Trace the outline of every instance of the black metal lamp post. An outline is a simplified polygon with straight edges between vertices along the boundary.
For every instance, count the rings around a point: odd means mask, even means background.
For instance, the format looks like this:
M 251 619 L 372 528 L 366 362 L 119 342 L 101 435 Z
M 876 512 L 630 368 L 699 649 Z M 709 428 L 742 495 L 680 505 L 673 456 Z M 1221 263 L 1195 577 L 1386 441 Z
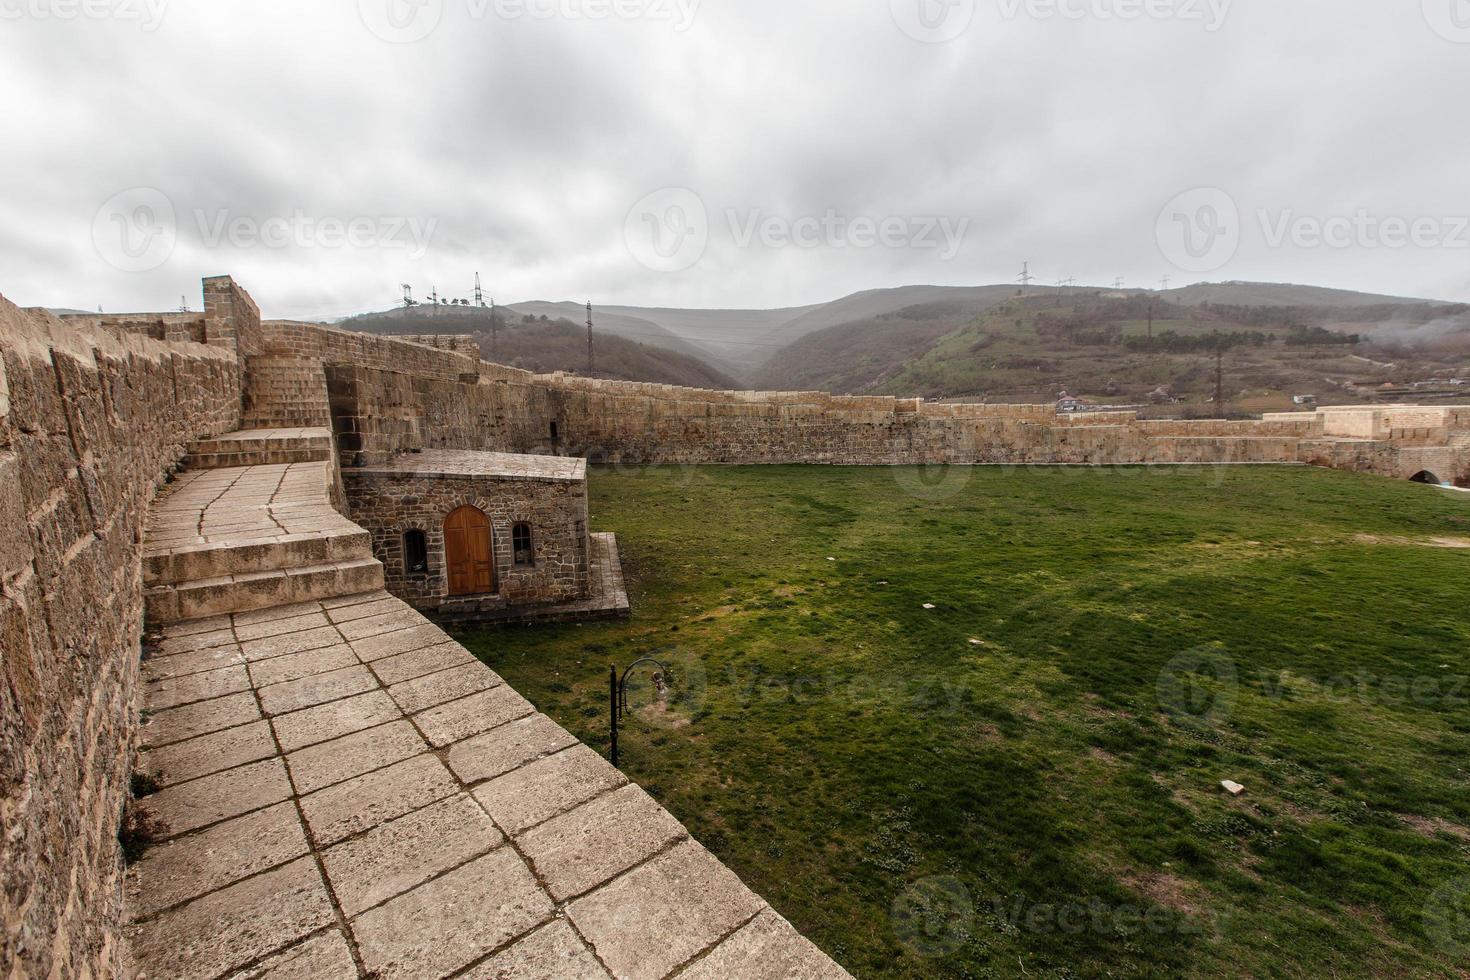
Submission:
M 642 658 L 629 666 L 620 677 L 616 665 L 611 665 L 609 677 L 610 705 L 610 761 L 616 767 L 619 763 L 618 730 L 619 722 L 627 707 L 626 685 L 631 671 L 644 664 L 651 664 L 659 668 L 659 676 L 668 677 L 670 672 L 663 664 L 651 658 Z

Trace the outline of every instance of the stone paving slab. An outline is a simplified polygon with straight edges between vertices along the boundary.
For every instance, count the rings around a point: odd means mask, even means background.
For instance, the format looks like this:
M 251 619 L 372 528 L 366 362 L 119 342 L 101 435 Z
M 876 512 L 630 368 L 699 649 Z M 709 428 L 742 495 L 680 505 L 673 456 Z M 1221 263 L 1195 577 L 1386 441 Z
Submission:
M 155 842 L 128 871 L 133 958 L 147 977 L 384 979 L 399 977 L 559 978 L 662 977 L 685 967 L 756 976 L 761 963 L 826 979 L 828 961 L 689 837 L 676 819 L 416 611 L 378 590 L 172 624 L 150 640 L 141 693 L 145 717 L 139 766 L 163 787 L 137 804 L 156 824 Z M 313 527 L 338 528 L 337 518 L 310 515 L 322 489 L 290 474 L 328 472 L 295 464 L 259 467 L 261 491 L 227 475 L 189 482 L 171 497 L 175 514 L 194 515 L 195 523 L 163 541 L 258 532 L 266 521 L 211 520 L 211 503 L 223 493 L 304 535 Z
M 415 723 L 435 748 L 442 748 L 533 713 L 535 709 L 528 701 L 507 686 L 503 685 L 485 691 L 433 707 L 413 717 Z
M 401 721 L 351 734 L 338 739 L 299 750 L 285 757 L 297 793 L 308 794 L 317 790 L 425 753 L 429 748 L 418 732 L 408 721 Z
M 582 894 L 641 862 L 688 833 L 679 822 L 636 785 L 630 784 L 531 829 L 517 838 L 518 847 L 524 852 L 552 895 L 560 901 Z
M 571 904 L 567 912 L 572 924 L 586 937 L 615 975 L 630 980 L 658 980 L 755 917 L 766 906 L 727 868 L 695 841 L 687 841 L 596 892 Z M 628 909 L 638 909 L 639 929 L 630 931 Z M 657 944 L 648 943 L 649 935 L 661 937 Z M 785 976 L 776 971 L 761 976 Z
M 480 806 L 468 795 L 460 794 L 375 827 L 324 852 L 323 862 L 344 914 L 352 917 L 504 842 L 504 836 Z
M 768 977 L 780 977 L 792 980 L 841 980 L 849 975 L 774 911 L 768 908 L 701 958 L 677 974 L 678 980 L 757 980 Z
M 150 849 L 141 861 L 128 868 L 129 894 L 136 914 L 148 915 L 310 853 L 310 848 L 293 804 L 282 802 Z
M 555 907 L 512 847 L 502 847 L 358 917 L 351 926 L 367 969 L 385 980 L 443 976 L 461 968 L 552 917 Z
M 484 784 L 475 790 L 474 795 L 500 826 L 510 833 L 517 834 L 627 783 L 626 777 L 590 748 L 579 744 L 571 748 L 528 765 Z
M 259 721 L 143 752 L 139 756 L 139 768 L 161 785 L 169 785 L 276 756 L 277 750 L 268 722 Z
M 314 860 L 306 856 L 274 870 L 211 893 L 135 927 L 131 936 L 134 955 L 143 970 L 154 976 L 187 980 L 211 978 L 248 964 L 331 923 L 336 915 Z
M 558 919 L 525 937 L 461 975 L 462 980 L 537 980 L 541 978 L 555 978 L 559 980 L 610 980 L 611 976 L 566 922 Z

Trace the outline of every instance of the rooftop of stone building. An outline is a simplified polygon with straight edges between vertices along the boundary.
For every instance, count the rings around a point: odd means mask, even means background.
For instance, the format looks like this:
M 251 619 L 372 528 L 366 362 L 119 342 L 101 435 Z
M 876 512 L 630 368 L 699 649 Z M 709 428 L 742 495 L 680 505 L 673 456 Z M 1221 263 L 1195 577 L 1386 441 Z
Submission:
M 399 454 L 386 462 L 357 467 L 358 471 L 434 477 L 452 477 L 463 476 L 500 479 L 558 482 L 572 482 L 586 480 L 586 459 L 579 458 L 512 454 L 507 453 L 426 449 L 421 451 Z

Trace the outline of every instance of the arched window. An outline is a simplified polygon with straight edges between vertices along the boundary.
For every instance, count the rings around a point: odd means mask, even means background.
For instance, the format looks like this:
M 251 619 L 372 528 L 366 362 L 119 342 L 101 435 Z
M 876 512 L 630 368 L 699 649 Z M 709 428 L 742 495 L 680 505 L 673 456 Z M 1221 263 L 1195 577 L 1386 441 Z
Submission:
M 533 541 L 531 526 L 527 523 L 516 523 L 512 529 L 512 547 L 515 565 L 523 567 L 535 565 Z
M 404 535 L 404 551 L 405 568 L 408 574 L 426 573 L 428 569 L 428 556 L 426 534 L 421 530 L 414 529 L 407 531 Z
M 559 439 L 559 426 L 557 421 L 553 420 L 550 423 L 550 439 L 554 442 Z

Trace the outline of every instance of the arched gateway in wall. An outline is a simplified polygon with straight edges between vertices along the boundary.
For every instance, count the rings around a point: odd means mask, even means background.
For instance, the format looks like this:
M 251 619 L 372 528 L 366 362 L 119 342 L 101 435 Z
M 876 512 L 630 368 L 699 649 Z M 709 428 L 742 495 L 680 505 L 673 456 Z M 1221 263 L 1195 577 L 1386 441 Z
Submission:
M 451 596 L 487 594 L 495 591 L 493 554 L 489 520 L 483 512 L 472 506 L 463 506 L 453 511 L 446 517 L 444 525 L 445 559 L 448 576 L 448 591 Z

